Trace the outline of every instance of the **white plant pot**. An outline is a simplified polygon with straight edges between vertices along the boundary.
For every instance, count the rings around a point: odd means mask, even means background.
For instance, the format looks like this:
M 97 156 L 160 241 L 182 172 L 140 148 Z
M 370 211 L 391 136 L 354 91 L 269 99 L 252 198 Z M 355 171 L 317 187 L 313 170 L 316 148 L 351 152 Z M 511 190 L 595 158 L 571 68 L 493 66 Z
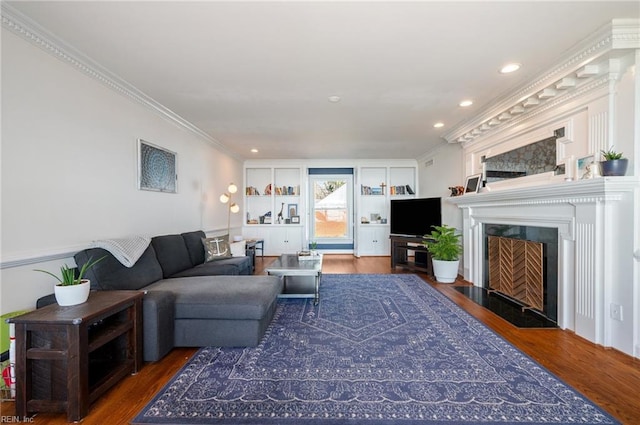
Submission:
M 69 306 L 81 304 L 87 301 L 90 291 L 90 281 L 87 279 L 83 279 L 79 285 L 70 285 L 66 286 L 56 285 L 54 288 L 54 292 L 57 303 L 61 306 Z
M 459 260 L 452 261 L 448 261 L 432 259 L 434 274 L 438 282 L 445 283 L 451 283 L 455 282 L 458 274 Z

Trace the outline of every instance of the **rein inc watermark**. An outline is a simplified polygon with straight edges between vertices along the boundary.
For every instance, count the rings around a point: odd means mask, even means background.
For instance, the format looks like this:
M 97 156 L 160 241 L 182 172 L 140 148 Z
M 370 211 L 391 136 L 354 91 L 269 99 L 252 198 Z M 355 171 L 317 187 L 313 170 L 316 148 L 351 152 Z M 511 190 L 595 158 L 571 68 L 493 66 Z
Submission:
M 12 416 L 3 415 L 1 416 L 0 417 L 0 423 L 32 423 L 36 422 L 34 417 L 30 417 Z

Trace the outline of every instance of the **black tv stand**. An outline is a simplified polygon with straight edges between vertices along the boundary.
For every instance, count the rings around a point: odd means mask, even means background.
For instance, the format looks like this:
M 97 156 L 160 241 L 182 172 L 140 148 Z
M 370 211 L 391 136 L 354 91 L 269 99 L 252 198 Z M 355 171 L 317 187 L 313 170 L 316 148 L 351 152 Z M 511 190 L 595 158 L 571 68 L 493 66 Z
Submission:
M 391 267 L 393 271 L 398 267 L 414 271 L 426 272 L 428 276 L 433 277 L 433 272 L 431 256 L 427 249 L 423 244 L 423 237 L 417 237 L 391 235 Z M 414 251 L 413 262 L 407 251 Z

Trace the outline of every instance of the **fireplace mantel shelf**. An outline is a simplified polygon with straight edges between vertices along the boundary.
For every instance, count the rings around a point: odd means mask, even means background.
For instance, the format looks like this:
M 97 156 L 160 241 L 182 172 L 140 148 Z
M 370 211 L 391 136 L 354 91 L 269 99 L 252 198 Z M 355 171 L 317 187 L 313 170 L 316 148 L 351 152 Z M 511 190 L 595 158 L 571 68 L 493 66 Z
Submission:
M 515 188 L 486 191 L 479 193 L 447 198 L 446 201 L 462 208 L 475 206 L 506 205 L 573 203 L 579 203 L 618 199 L 621 193 L 631 191 L 640 187 L 640 179 L 633 177 L 602 177 L 593 179 L 563 182 L 559 184 L 551 184 L 532 187 L 531 186 Z

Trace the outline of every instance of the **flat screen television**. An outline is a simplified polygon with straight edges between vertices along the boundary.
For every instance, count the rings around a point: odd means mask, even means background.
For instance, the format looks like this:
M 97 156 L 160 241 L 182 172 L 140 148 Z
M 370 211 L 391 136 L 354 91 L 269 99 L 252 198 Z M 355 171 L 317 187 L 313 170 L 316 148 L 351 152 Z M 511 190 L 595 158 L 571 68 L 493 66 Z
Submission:
M 411 199 L 391 200 L 390 209 L 390 234 L 398 236 L 421 236 L 431 233 L 433 225 L 439 226 L 442 225 L 441 210 L 441 198 L 425 198 Z

